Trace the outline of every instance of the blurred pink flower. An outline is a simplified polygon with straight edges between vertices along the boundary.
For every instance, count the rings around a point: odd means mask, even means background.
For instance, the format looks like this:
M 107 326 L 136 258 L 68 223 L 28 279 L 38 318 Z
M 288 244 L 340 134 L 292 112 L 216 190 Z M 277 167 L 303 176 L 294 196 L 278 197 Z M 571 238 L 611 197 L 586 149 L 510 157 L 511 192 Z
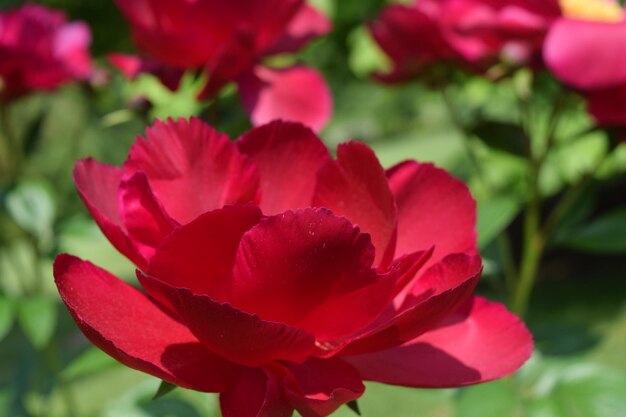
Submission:
M 385 81 L 401 81 L 418 75 L 430 66 L 442 62 L 451 62 L 456 65 L 480 72 L 503 60 L 516 65 L 539 65 L 543 40 L 551 24 L 561 13 L 557 0 L 416 0 L 412 5 L 392 5 L 383 10 L 379 19 L 371 24 L 370 28 L 374 37 L 382 48 L 389 56 L 394 64 L 392 73 L 381 77 Z
M 615 0 L 561 0 L 564 16 L 556 21 L 549 32 L 544 49 L 544 57 L 547 66 L 559 80 L 581 92 L 587 100 L 589 112 L 600 126 L 626 126 L 626 55 L 623 51 L 626 43 L 626 22 L 624 10 Z
M 34 91 L 43 90 L 47 91 L 52 90 L 69 81 L 87 79 L 92 75 L 93 67 L 88 48 L 91 42 L 91 35 L 88 26 L 82 22 L 67 23 L 65 13 L 34 4 L 27 4 L 17 8 L 0 12 L 0 101 L 7 102 Z

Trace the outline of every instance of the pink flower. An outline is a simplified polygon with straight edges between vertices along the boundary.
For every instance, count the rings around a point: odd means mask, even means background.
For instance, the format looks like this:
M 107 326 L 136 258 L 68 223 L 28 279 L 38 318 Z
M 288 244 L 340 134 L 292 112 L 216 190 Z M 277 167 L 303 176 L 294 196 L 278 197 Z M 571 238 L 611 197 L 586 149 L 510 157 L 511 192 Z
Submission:
M 394 70 L 386 79 L 390 81 L 407 79 L 419 75 L 430 66 L 443 62 L 447 62 L 480 72 L 503 60 L 516 65 L 537 65 L 545 35 L 552 21 L 561 14 L 556 0 L 417 0 L 410 6 L 392 5 L 385 9 L 378 20 L 371 25 L 372 34 L 394 63 Z
M 261 2 L 252 2 L 241 0 L 176 1 L 172 0 L 140 0 L 131 2 L 119 0 L 117 4 L 131 25 L 133 39 L 137 47 L 149 57 L 149 64 L 132 64 L 137 58 L 117 55 L 112 62 L 128 76 L 134 77 L 141 71 L 155 72 L 157 75 L 190 69 L 203 69 L 208 77 L 208 83 L 200 95 L 201 99 L 214 98 L 225 85 L 233 81 L 237 83 L 246 108 L 255 124 L 263 124 L 279 116 L 302 122 L 320 130 L 331 116 L 332 101 L 328 87 L 317 71 L 299 65 L 278 70 L 262 67 L 259 62 L 266 56 L 281 53 L 292 53 L 304 47 L 309 41 L 330 31 L 330 23 L 327 18 L 302 0 L 272 0 Z M 177 85 L 168 78 L 167 85 L 171 87 Z M 281 111 L 285 108 L 291 109 L 287 115 Z M 259 82 L 249 82 L 255 76 Z M 297 86 L 292 85 L 297 80 Z
M 0 12 L 0 101 L 7 102 L 34 91 L 50 91 L 69 81 L 88 79 L 92 73 L 92 63 L 88 48 L 92 39 L 88 26 L 82 22 L 68 23 L 63 12 L 32 4 L 27 4 L 18 8 Z
M 626 36 L 626 22 L 623 9 L 618 3 L 611 0 L 596 0 L 584 2 L 573 0 L 563 1 L 565 16 L 554 23 L 547 38 L 544 53 L 546 64 L 556 77 L 566 84 L 582 92 L 588 102 L 588 109 L 599 125 L 606 126 L 622 126 L 626 124 L 626 59 L 622 52 Z
M 223 416 L 290 416 L 294 409 L 304 416 L 325 416 L 364 393 L 363 379 L 413 387 L 452 387 L 482 382 L 513 373 L 532 353 L 532 338 L 522 323 L 502 306 L 471 294 L 481 274 L 481 261 L 476 251 L 475 204 L 465 185 L 433 165 L 407 161 L 385 171 L 367 145 L 351 142 L 339 146 L 335 161 L 315 133 L 299 124 L 277 121 L 251 130 L 234 142 L 197 119 L 158 122 L 133 147 L 122 168 L 104 165 L 90 159 L 77 163 L 74 177 L 81 196 L 107 238 L 137 265 L 142 292 L 90 263 L 68 255 L 60 255 L 55 262 L 55 277 L 60 294 L 80 328 L 95 345 L 126 365 L 189 389 L 219 393 Z

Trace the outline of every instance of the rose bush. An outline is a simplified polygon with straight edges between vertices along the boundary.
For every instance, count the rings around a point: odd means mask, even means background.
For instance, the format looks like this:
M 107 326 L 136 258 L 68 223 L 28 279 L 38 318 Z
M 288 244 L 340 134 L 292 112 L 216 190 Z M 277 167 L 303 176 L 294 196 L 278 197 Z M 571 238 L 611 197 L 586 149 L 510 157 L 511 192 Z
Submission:
M 315 70 L 299 65 L 279 69 L 267 67 L 261 63 L 262 58 L 272 55 L 296 52 L 305 46 L 309 41 L 330 31 L 330 21 L 322 14 L 302 0 L 274 0 L 257 3 L 240 0 L 183 1 L 143 0 L 130 2 L 121 0 L 116 3 L 131 25 L 132 36 L 137 48 L 146 54 L 147 58 L 115 54 L 109 59 L 128 76 L 133 77 L 144 70 L 161 77 L 167 87 L 176 89 L 183 71 L 189 69 L 205 71 L 208 81 L 200 95 L 201 100 L 214 98 L 225 85 L 234 81 L 237 85 L 244 106 L 255 125 L 263 124 L 279 116 L 305 123 L 319 130 L 325 125 L 331 114 L 332 102 L 330 93 L 321 75 Z
M 91 35 L 88 26 L 81 22 L 68 23 L 63 12 L 32 4 L 26 4 L 17 8 L 0 12 L 0 102 L 7 102 L 34 91 L 42 90 L 47 91 L 52 90 L 69 81 L 86 79 L 90 77 L 93 69 L 89 49 Z
M 304 416 L 324 416 L 364 393 L 363 379 L 413 387 L 452 387 L 483 382 L 512 373 L 532 354 L 532 338 L 523 324 L 502 306 L 471 294 L 482 270 L 475 237 L 475 204 L 466 186 L 435 166 L 407 160 L 385 171 L 367 145 L 351 142 L 339 146 L 335 161 L 317 136 L 303 125 L 278 121 L 251 130 L 233 142 L 198 119 L 158 122 L 135 144 L 122 168 L 101 164 L 92 159 L 80 161 L 75 168 L 75 181 L 82 199 L 111 243 L 136 264 L 141 292 L 97 266 L 69 255 L 60 255 L 55 262 L 55 279 L 62 298 L 83 333 L 96 345 L 122 363 L 182 387 L 221 394 L 220 403 L 224 416 L 288 416 L 296 409 Z

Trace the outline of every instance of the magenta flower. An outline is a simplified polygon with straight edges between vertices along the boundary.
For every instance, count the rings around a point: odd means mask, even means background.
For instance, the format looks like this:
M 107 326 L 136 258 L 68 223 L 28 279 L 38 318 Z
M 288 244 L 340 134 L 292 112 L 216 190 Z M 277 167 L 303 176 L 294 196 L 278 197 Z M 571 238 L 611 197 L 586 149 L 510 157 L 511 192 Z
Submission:
M 342 404 L 358 398 L 364 391 L 363 380 L 416 387 L 448 387 L 479 383 L 507 375 L 518 369 L 532 353 L 532 339 L 525 326 L 502 306 L 471 294 L 481 274 L 481 261 L 476 251 L 475 204 L 464 184 L 433 165 L 407 161 L 385 171 L 367 145 L 352 142 L 339 146 L 336 161 L 313 132 L 301 125 L 279 121 L 253 129 L 234 142 L 197 119 L 157 122 L 133 147 L 122 168 L 104 165 L 90 159 L 77 163 L 74 177 L 81 196 L 107 238 L 138 266 L 137 276 L 143 290 L 138 290 L 96 266 L 69 255 L 60 255 L 55 262 L 55 277 L 59 292 L 79 327 L 94 344 L 124 364 L 180 386 L 201 391 L 218 392 L 224 417 L 290 416 L 295 409 L 304 416 L 327 416 Z
M 311 40 L 327 33 L 331 27 L 327 18 L 302 0 L 273 0 L 261 2 L 252 2 L 240 0 L 179 1 L 169 0 L 139 0 L 130 2 L 119 0 L 117 4 L 131 25 L 133 40 L 137 47 L 148 56 L 148 63 L 137 62 L 138 58 L 116 54 L 112 60 L 127 76 L 134 77 L 141 71 L 153 72 L 159 75 L 166 73 L 165 85 L 177 88 L 177 83 L 172 81 L 171 75 L 177 71 L 181 74 L 185 69 L 202 69 L 208 75 L 208 83 L 200 95 L 201 99 L 213 99 L 226 84 L 234 81 L 254 124 L 259 125 L 279 117 L 302 122 L 320 130 L 330 118 L 332 107 L 331 95 L 322 76 L 315 70 L 300 65 L 279 69 L 272 69 L 262 66 L 261 61 L 264 57 L 280 53 L 292 53 L 302 48 Z
M 518 65 L 538 65 L 545 36 L 551 24 L 561 13 L 556 0 L 537 1 L 533 0 L 417 0 L 410 6 L 392 5 L 386 8 L 371 26 L 373 36 L 392 61 L 395 66 L 391 74 L 382 77 L 384 81 L 402 81 L 419 75 L 430 66 L 444 61 L 474 71 L 481 72 L 503 60 Z
M 93 69 L 89 49 L 91 38 L 89 27 L 83 22 L 68 23 L 63 12 L 32 4 L 27 4 L 17 8 L 0 12 L 0 102 L 7 102 L 34 91 L 50 91 L 69 81 L 86 79 L 90 77 Z

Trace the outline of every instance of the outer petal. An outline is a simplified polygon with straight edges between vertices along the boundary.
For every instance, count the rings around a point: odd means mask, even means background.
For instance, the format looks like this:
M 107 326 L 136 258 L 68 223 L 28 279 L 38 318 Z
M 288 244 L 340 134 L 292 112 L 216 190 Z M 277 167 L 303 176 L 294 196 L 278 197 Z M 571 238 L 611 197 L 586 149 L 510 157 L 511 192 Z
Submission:
M 324 36 L 331 31 L 332 23 L 326 16 L 315 8 L 305 3 L 296 16 L 290 22 L 286 29 L 286 33 L 266 53 L 266 55 L 284 53 L 291 53 L 296 52 L 303 48 L 306 44 L 318 37 Z
M 59 29 L 55 34 L 53 47 L 55 56 L 65 67 L 68 72 L 75 77 L 85 79 L 91 75 L 93 67 L 89 50 L 89 46 L 91 43 L 91 33 L 88 25 L 82 22 L 73 22 Z
M 390 186 L 393 192 L 398 209 L 398 234 L 396 250 L 396 257 L 409 253 L 434 247 L 434 253 L 426 266 L 435 264 L 446 256 L 453 253 L 465 253 L 471 255 L 477 254 L 475 229 L 476 219 L 476 205 L 466 185 L 451 176 L 446 172 L 431 165 L 409 161 L 395 166 L 387 172 Z
M 140 252 L 136 243 L 129 237 L 121 219 L 117 204 L 117 193 L 122 179 L 122 170 L 118 168 L 99 163 L 89 158 L 77 162 L 73 173 L 76 186 L 79 194 L 99 227 L 115 248 L 127 257 L 139 267 L 144 269 L 147 263 L 146 259 Z
M 258 175 L 255 168 L 246 156 L 241 155 L 225 135 L 220 134 L 199 119 L 193 118 L 188 121 L 184 119 L 165 123 L 158 121 L 147 132 L 145 141 L 139 138 L 131 150 L 129 157 L 124 166 L 125 176 L 130 176 L 139 170 L 145 173 L 155 194 L 168 213 L 181 224 L 189 222 L 202 213 L 231 204 L 255 201 L 258 187 Z
M 163 241 L 150 261 L 147 272 L 173 287 L 189 289 L 193 294 L 206 295 L 220 302 L 228 302 L 230 298 L 230 284 L 238 246 L 244 233 L 260 221 L 262 213 L 256 206 L 249 205 L 229 206 L 206 213 L 184 226 L 179 228 Z
M 479 255 L 472 257 L 462 254 L 455 254 L 447 257 L 424 272 L 410 289 L 409 293 L 404 295 L 402 304 L 390 307 L 371 327 L 367 333 L 358 340 L 349 345 L 341 354 L 348 355 L 385 349 L 396 346 L 413 339 L 423 333 L 432 329 L 453 312 L 461 304 L 470 297 L 479 279 L 482 268 Z
M 239 93 L 244 107 L 249 114 L 254 125 L 261 125 L 279 118 L 303 123 L 318 131 L 324 127 L 332 115 L 332 97 L 329 89 L 323 77 L 317 71 L 307 67 L 299 65 L 287 68 L 272 69 L 258 65 L 238 79 Z
M 484 382 L 508 375 L 516 371 L 530 357 L 533 347 L 532 336 L 520 320 L 509 312 L 500 304 L 488 301 L 479 297 L 473 297 L 436 329 L 424 334 L 402 346 L 374 353 L 344 358 L 358 369 L 364 379 L 391 384 L 416 387 L 435 388 L 460 386 Z
M 174 288 L 155 278 L 138 273 L 138 277 L 143 287 L 158 300 L 168 307 L 172 309 L 202 343 L 213 352 L 234 362 L 254 367 L 263 365 L 274 360 L 302 361 L 316 351 L 315 340 L 310 334 L 285 324 L 263 320 L 256 315 L 243 312 L 226 303 L 219 303 L 204 295 L 197 295 L 186 289 Z
M 289 401 L 303 417 L 320 417 L 329 415 L 342 405 L 360 397 L 365 389 L 358 372 L 351 366 L 339 359 L 322 359 L 312 358 L 302 364 L 284 363 L 287 373 L 284 384 L 286 396 Z
M 395 244 L 396 224 L 396 209 L 392 193 L 387 182 L 384 171 L 372 150 L 364 144 L 355 142 L 350 142 L 337 147 L 337 161 L 330 161 L 318 172 L 318 182 L 313 202 L 314 206 L 330 208 L 337 215 L 345 216 L 364 231 L 371 234 L 373 243 L 376 249 L 375 265 L 388 264 L 393 258 L 393 249 Z
M 260 206 L 265 214 L 276 214 L 292 208 L 299 208 L 311 206 L 316 179 L 315 174 L 324 163 L 330 159 L 330 155 L 322 141 L 308 127 L 295 123 L 277 121 L 251 130 L 238 139 L 237 143 L 239 151 L 249 156 L 257 167 L 260 177 L 260 187 L 261 197 Z
M 220 405 L 223 417 L 290 417 L 293 413 L 293 408 L 286 399 L 277 377 L 271 373 L 267 372 L 262 369 L 254 368 L 245 373 L 238 381 L 232 389 L 220 395 Z
M 120 184 L 118 195 L 123 223 L 141 252 L 145 259 L 150 259 L 155 249 L 165 237 L 171 233 L 178 224 L 165 213 L 153 194 L 146 177 L 143 173 L 139 172 Z
M 564 82 L 580 89 L 599 89 L 626 83 L 626 55 L 615 51 L 621 51 L 626 41 L 626 22 L 615 23 L 597 22 L 567 19 L 558 19 L 552 26 L 544 45 L 544 58 L 548 67 Z
M 68 255 L 61 255 L 56 259 L 54 270 L 55 280 L 61 296 L 75 320 L 83 332 L 94 344 L 117 360 L 130 367 L 150 374 L 174 384 L 201 391 L 220 392 L 228 389 L 241 370 L 239 367 L 207 351 L 185 327 L 170 317 L 145 296 L 129 285 L 90 263 Z
M 233 278 L 233 304 L 244 311 L 257 312 L 263 319 L 285 322 L 311 332 L 319 339 L 325 340 L 348 328 L 357 329 L 373 320 L 372 314 L 380 313 L 388 301 L 391 294 L 387 294 L 387 298 L 355 310 L 348 308 L 340 315 L 335 309 L 332 316 L 317 317 L 316 313 L 340 297 L 348 297 L 381 281 L 370 267 L 373 259 L 373 250 L 368 236 L 363 234 L 346 219 L 335 216 L 326 209 L 304 209 L 267 218 L 244 235 L 238 251 Z M 310 320 L 314 316 L 319 320 Z

